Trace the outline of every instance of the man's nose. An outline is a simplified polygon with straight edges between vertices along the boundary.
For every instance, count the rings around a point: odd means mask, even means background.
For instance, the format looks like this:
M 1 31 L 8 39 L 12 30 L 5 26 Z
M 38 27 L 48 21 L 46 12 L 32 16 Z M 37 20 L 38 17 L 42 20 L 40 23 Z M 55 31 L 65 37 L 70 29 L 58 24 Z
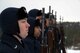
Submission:
M 30 27 L 30 24 L 28 23 L 26 23 L 27 27 Z
M 41 28 L 38 29 L 41 31 Z

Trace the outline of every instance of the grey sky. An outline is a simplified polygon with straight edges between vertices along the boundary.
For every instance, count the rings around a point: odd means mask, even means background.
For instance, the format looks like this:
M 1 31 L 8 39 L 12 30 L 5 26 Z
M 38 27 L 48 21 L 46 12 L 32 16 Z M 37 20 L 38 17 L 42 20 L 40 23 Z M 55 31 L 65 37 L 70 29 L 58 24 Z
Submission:
M 57 14 L 57 19 L 59 22 L 60 14 L 63 18 L 64 16 L 64 21 L 79 21 L 80 23 L 80 0 L 0 0 L 0 12 L 4 9 L 8 7 L 18 7 L 25 6 L 27 8 L 27 12 L 28 11 L 34 8 L 41 9 L 43 8 L 41 7 L 45 7 L 46 8 L 46 12 L 48 12 L 49 8 L 48 10 L 50 4 L 52 8 L 55 12 L 56 10 L 58 15 Z

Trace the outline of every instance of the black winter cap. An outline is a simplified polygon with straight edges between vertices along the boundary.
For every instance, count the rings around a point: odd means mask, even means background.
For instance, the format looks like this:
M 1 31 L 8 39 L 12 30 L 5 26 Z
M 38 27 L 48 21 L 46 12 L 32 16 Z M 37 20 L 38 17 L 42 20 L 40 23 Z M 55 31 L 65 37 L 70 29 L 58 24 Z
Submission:
M 42 14 L 41 10 L 35 9 L 33 9 L 29 11 L 28 14 L 29 17 L 33 17 L 36 18 L 37 16 L 41 16 Z
M 21 32 L 19 31 L 18 20 L 23 19 L 27 17 L 28 17 L 26 10 L 26 8 L 24 7 L 18 8 L 12 7 L 8 7 L 10 8 L 6 8 L 6 9 L 2 11 L 0 16 L 1 26 L 3 33 L 11 34 L 15 34 Z

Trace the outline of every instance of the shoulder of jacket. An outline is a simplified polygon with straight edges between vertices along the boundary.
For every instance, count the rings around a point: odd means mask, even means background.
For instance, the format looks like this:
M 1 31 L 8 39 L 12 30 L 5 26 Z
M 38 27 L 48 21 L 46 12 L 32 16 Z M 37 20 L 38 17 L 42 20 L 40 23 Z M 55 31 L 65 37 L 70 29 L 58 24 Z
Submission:
M 7 44 L 0 42 L 0 53 L 13 53 L 17 51 L 15 48 L 16 46 L 13 48 Z

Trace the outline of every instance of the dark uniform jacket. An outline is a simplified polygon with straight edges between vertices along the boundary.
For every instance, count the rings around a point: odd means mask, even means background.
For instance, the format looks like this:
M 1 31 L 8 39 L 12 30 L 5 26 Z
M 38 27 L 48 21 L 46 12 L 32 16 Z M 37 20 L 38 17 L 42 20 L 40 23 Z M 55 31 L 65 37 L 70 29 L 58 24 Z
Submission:
M 22 44 L 14 37 L 12 35 L 8 35 L 4 34 L 1 39 L 0 44 L 0 53 L 29 53 L 29 51 L 27 47 L 28 46 L 24 44 L 26 43 L 22 42 Z
M 40 53 L 40 42 L 36 39 L 32 37 L 27 37 L 25 40 L 26 45 L 27 44 L 30 51 L 30 53 Z

